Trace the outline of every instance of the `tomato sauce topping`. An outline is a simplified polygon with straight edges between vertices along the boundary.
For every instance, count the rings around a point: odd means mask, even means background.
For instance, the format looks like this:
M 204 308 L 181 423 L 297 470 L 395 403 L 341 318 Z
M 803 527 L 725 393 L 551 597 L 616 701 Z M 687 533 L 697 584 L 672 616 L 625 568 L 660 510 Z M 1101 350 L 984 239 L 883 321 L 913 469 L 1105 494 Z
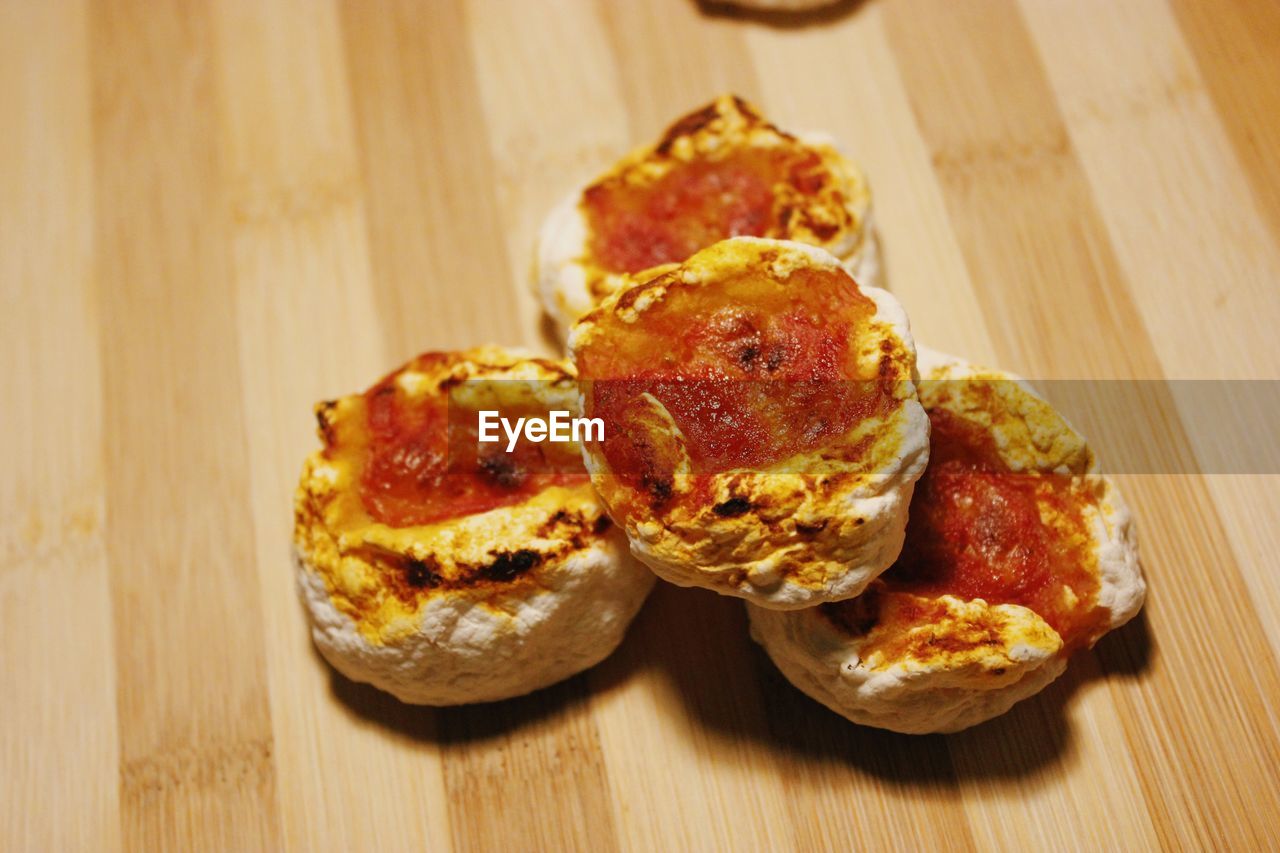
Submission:
M 883 576 L 888 588 L 929 596 L 948 594 L 967 600 L 982 598 L 991 604 L 1016 603 L 1035 611 L 1058 632 L 1068 650 L 1087 643 L 1106 621 L 1106 610 L 1097 606 L 1098 580 L 1082 503 L 1090 499 L 1074 486 L 1068 475 L 1013 473 L 1001 462 L 991 434 L 943 409 L 931 410 L 931 460 L 913 495 L 904 550 L 896 564 Z M 1040 508 L 1049 512 L 1056 523 L 1046 524 Z M 1070 589 L 1077 600 L 1073 605 L 1064 590 Z
M 776 202 L 775 191 L 781 185 L 788 185 L 804 197 L 817 193 L 831 177 L 818 153 L 801 148 L 775 147 L 771 148 L 740 148 L 719 159 L 678 162 L 658 180 L 643 186 L 630 186 L 620 177 L 611 177 L 586 189 L 583 200 L 592 235 L 590 249 L 597 264 L 606 271 L 618 273 L 636 272 L 666 263 L 683 261 L 699 250 L 731 236 L 780 236 L 794 212 Z
M 853 344 L 860 337 L 875 306 L 841 270 L 799 269 L 785 286 L 764 275 L 745 273 L 696 288 L 675 287 L 631 324 L 609 314 L 600 319 L 603 333 L 578 354 L 580 375 L 592 381 L 586 394 L 587 414 L 605 421 L 603 452 L 613 472 L 631 487 L 647 492 L 654 507 L 668 499 L 676 465 L 682 458 L 659 411 L 644 395 L 656 397 L 681 431 L 693 473 L 708 474 L 736 468 L 761 468 L 824 446 L 893 403 L 892 388 L 885 388 L 880 376 L 860 376 Z
M 395 527 L 423 525 L 471 515 L 522 502 L 551 486 L 585 483 L 585 471 L 575 470 L 562 459 L 549 458 L 554 446 L 520 441 L 512 453 L 507 453 L 505 436 L 499 443 L 478 443 L 478 413 L 449 402 L 447 395 L 440 393 L 410 398 L 396 383 L 394 374 L 364 393 L 368 445 L 362 449 L 360 495 L 365 509 L 374 520 Z M 502 412 L 510 419 L 528 413 Z

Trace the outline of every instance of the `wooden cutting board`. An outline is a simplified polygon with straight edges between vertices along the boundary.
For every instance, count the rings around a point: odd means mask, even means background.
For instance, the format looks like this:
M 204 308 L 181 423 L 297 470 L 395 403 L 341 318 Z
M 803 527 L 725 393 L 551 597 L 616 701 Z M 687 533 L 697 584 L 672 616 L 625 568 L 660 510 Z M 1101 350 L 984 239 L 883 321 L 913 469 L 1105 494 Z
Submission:
M 739 603 L 660 586 L 618 654 L 592 672 L 523 700 L 447 711 L 410 708 L 333 675 L 311 649 L 287 561 L 291 489 L 313 437 L 312 402 L 363 387 L 414 352 L 490 341 L 548 347 L 527 278 L 537 222 L 560 195 L 681 113 L 728 89 L 750 97 L 785 126 L 829 130 L 868 168 L 893 291 L 907 304 L 919 340 L 1039 378 L 1280 378 L 1280 6 L 1266 0 L 865 0 L 807 20 L 729 17 L 685 0 L 450 0 L 334 3 L 327 0 L 5 0 L 0 3 L 0 441 L 0 848 L 221 850 L 945 848 L 1277 848 L 1280 822 L 1280 476 L 1148 474 L 1122 478 L 1138 517 L 1151 593 L 1145 617 L 1079 657 L 1059 683 L 998 721 L 955 736 L 911 738 L 851 726 L 790 689 L 749 641 Z M 1166 407 L 1157 454 L 1188 441 L 1183 414 Z

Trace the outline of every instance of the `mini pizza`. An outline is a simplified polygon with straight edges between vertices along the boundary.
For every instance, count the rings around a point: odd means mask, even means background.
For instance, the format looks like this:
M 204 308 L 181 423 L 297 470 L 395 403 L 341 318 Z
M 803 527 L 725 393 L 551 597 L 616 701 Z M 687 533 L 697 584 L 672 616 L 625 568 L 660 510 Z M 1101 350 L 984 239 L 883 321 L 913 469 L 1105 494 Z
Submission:
M 592 666 L 614 650 L 653 584 L 653 575 L 629 556 L 624 535 L 609 521 L 584 472 L 577 443 L 520 443 L 509 453 L 506 442 L 479 443 L 479 411 L 490 410 L 512 415 L 577 409 L 578 394 L 571 366 L 487 347 L 461 352 L 424 354 L 382 379 L 367 392 L 320 404 L 316 410 L 323 447 L 307 459 L 296 496 L 294 540 L 298 580 L 316 646 L 337 671 L 415 704 L 449 705 L 502 699 L 536 690 Z
M 723 239 L 742 235 L 794 240 L 822 247 L 844 262 L 860 284 L 878 285 L 879 257 L 870 218 L 871 196 L 862 172 L 840 154 L 825 136 L 793 135 L 777 128 L 739 98 L 724 96 L 675 122 L 656 145 L 636 150 L 587 187 L 575 192 L 551 212 L 540 233 L 535 266 L 543 306 L 563 330 L 640 272 L 659 265 L 683 261 L 697 251 Z
M 852 597 L 895 560 L 902 542 L 910 493 L 928 458 L 927 419 L 915 395 L 915 350 L 901 306 L 886 292 L 858 285 L 836 258 L 819 248 L 798 243 L 739 236 L 698 252 L 681 264 L 654 269 L 652 279 L 614 294 L 573 326 L 569 344 L 582 380 L 584 413 L 603 422 L 604 439 L 585 444 L 587 467 L 614 520 L 623 525 L 635 554 L 665 580 L 746 598 L 766 607 L 795 608 Z
M 989 720 L 1045 687 L 1063 672 L 1069 655 L 1134 617 L 1146 597 L 1131 515 L 1111 481 L 1100 474 L 1088 445 L 1051 406 L 1015 377 L 921 350 L 921 398 L 932 424 L 930 462 L 914 493 L 905 546 L 896 564 L 856 599 L 786 614 L 749 606 L 752 633 L 786 677 L 803 692 L 854 722 L 909 733 L 952 732 Z

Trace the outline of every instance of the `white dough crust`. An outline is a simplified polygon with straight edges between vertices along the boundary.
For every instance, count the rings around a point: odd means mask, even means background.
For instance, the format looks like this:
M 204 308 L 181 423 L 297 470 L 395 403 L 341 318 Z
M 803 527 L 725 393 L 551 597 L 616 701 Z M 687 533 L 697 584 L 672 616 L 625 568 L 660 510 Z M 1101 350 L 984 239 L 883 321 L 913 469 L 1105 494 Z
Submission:
M 1035 694 L 1065 671 L 1069 651 L 1059 635 L 1037 612 L 1017 604 L 990 604 L 981 598 L 967 601 L 952 595 L 921 595 L 878 581 L 865 595 L 834 610 L 820 607 L 786 613 L 748 606 L 752 635 L 783 673 L 801 691 L 854 722 L 906 733 L 955 732 L 1002 714 L 1016 702 Z M 1105 607 L 1105 620 L 1083 639 L 1086 646 L 1133 617 L 1143 605 L 1146 587 L 1140 567 L 1132 516 L 1111 481 L 1096 472 L 1096 462 L 1083 439 L 1020 379 L 1004 372 L 977 367 L 921 348 L 921 398 L 928 410 L 941 405 L 992 432 L 1005 462 L 1015 471 L 1050 471 L 1068 476 L 1095 499 L 1087 508 L 1088 532 L 1097 584 L 1096 601 L 1076 603 L 1077 608 Z M 994 395 L 972 392 L 965 380 L 993 380 Z
M 871 645 L 871 635 L 852 642 L 848 632 L 833 622 L 818 608 L 784 613 L 748 606 L 752 638 L 763 646 L 782 674 L 803 693 L 856 723 L 912 734 L 958 731 L 1006 712 L 1013 704 L 1038 692 L 1063 672 L 1066 665 L 1058 635 L 1032 611 L 1015 605 L 987 606 L 986 602 L 944 597 L 934 623 L 912 627 L 925 645 L 940 633 L 980 638 L 993 629 L 1000 635 L 999 644 L 979 645 L 940 657 L 888 659 L 883 655 L 862 656 L 863 647 Z
M 518 696 L 554 684 L 598 664 L 615 650 L 656 579 L 627 553 L 625 538 L 617 531 L 594 547 L 569 557 L 547 575 L 546 588 L 483 600 L 468 594 L 439 594 L 426 600 L 410 633 L 390 643 L 373 643 L 358 630 L 357 622 L 337 609 L 321 575 L 303 552 L 295 551 L 299 590 L 309 616 L 313 641 L 326 660 L 348 679 L 374 685 L 407 703 L 444 706 L 492 701 Z

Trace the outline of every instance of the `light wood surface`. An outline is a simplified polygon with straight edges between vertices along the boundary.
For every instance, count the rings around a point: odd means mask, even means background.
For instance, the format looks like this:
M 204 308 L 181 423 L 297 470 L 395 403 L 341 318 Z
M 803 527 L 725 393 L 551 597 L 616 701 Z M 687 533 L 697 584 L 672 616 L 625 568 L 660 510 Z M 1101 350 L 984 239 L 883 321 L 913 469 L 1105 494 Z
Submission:
M 749 96 L 786 127 L 829 130 L 865 165 L 873 185 L 890 286 L 906 305 L 919 340 L 1039 378 L 1280 378 L 1280 8 L 1268 0 L 866 0 L 806 19 L 725 15 L 688 0 L 351 0 L 0 0 L 0 710 L 0 850 L 207 849 L 1012 849 L 1277 848 L 1280 834 L 1280 476 L 1127 474 L 1152 592 L 1143 618 L 1076 659 L 1065 678 L 998 721 L 951 737 L 909 738 L 851 726 L 793 691 L 750 643 L 738 602 L 660 585 L 619 652 L 594 671 L 525 699 L 470 709 L 415 709 L 333 675 L 311 649 L 287 560 L 291 489 L 313 437 L 312 402 L 362 387 L 415 352 L 490 341 L 550 348 L 527 276 L 538 221 L 564 191 L 721 90 Z M 1162 454 L 1194 453 L 1188 426 L 1199 416 L 1152 387 Z

